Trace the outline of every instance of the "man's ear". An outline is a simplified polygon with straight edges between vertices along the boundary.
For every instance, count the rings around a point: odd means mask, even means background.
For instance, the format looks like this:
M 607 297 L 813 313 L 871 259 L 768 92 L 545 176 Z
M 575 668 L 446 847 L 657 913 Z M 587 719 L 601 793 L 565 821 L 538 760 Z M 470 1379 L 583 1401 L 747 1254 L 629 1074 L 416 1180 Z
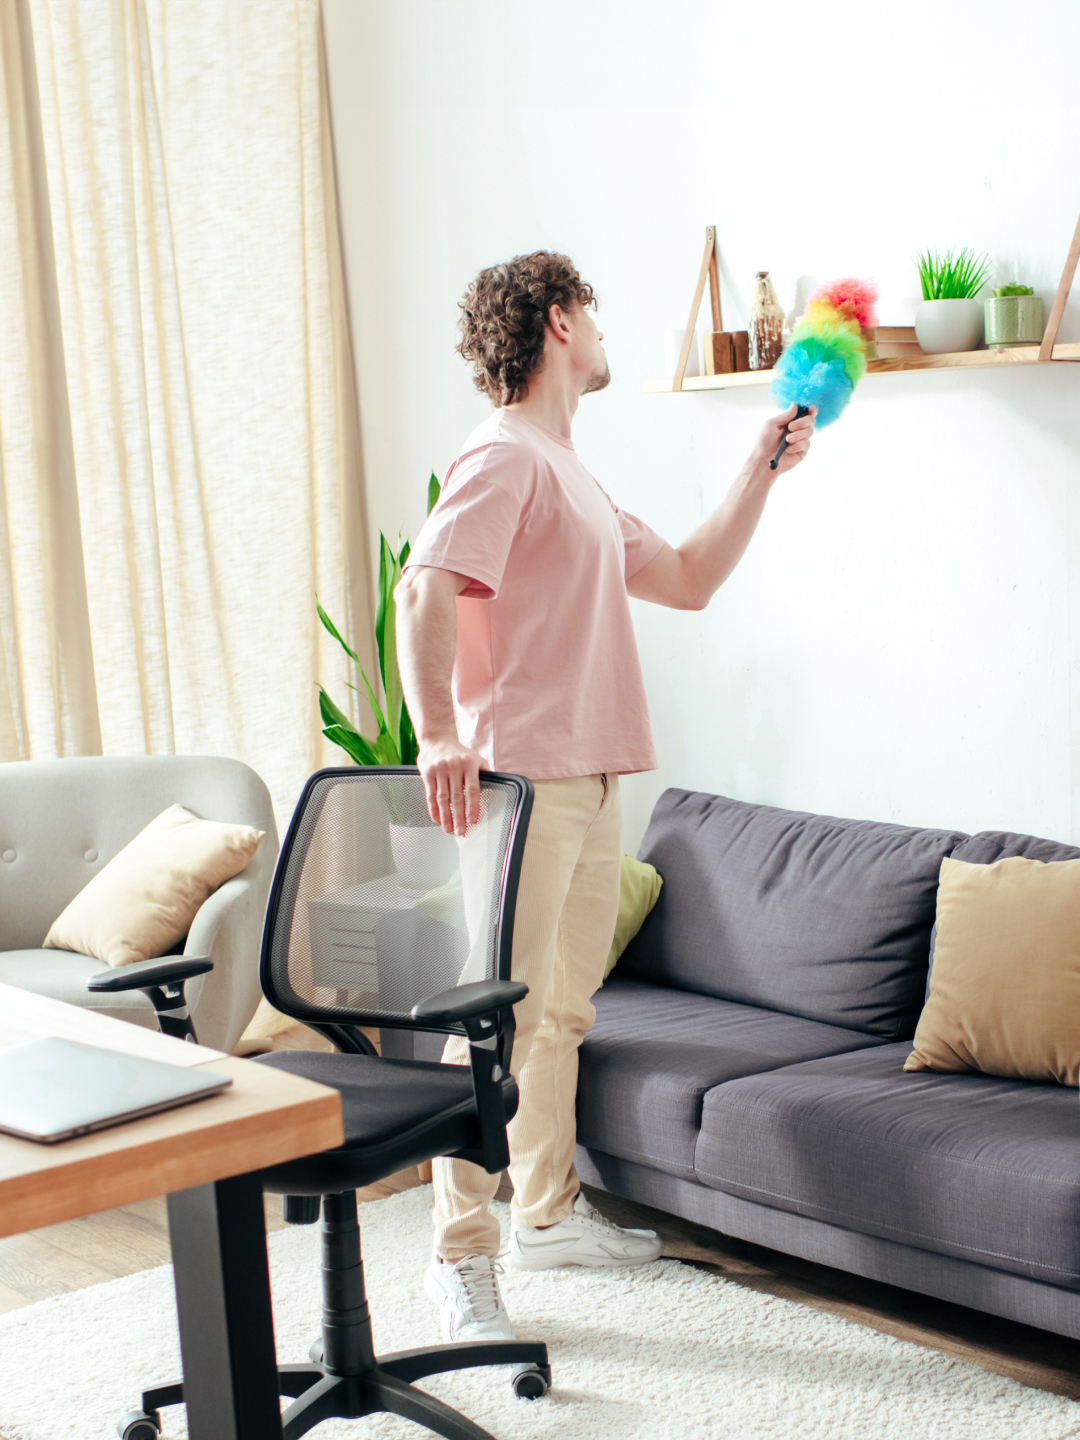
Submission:
M 572 338 L 572 332 L 567 313 L 557 302 L 549 306 L 547 328 L 552 332 L 554 339 L 560 343 L 569 343 Z

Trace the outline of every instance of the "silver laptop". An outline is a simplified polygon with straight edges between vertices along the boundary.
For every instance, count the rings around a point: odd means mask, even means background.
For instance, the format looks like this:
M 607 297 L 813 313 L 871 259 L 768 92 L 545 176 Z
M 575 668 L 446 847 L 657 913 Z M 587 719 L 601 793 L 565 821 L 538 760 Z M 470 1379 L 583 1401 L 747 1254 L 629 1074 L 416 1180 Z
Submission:
M 25 1139 L 50 1144 L 175 1107 L 221 1092 L 233 1082 L 228 1075 L 181 1067 L 59 1038 L 47 1038 L 0 1049 L 0 1131 Z

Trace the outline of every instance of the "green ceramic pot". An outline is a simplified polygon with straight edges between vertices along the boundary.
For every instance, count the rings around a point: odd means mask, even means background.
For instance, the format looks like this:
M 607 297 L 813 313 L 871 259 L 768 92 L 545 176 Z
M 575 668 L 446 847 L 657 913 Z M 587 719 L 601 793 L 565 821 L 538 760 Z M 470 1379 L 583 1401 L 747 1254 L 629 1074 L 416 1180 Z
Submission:
M 1002 348 L 1040 343 L 1043 331 L 1043 302 L 1041 297 L 1033 295 L 991 297 L 984 302 L 985 341 L 987 346 Z

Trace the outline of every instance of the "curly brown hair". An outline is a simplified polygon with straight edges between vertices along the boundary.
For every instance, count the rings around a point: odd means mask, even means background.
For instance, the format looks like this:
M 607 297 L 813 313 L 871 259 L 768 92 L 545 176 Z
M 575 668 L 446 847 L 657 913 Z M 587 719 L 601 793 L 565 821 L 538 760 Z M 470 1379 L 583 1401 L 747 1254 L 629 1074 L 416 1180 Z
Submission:
M 529 378 L 541 368 L 549 309 L 554 303 L 567 310 L 575 304 L 595 309 L 596 301 L 592 287 L 583 281 L 570 259 L 566 255 L 541 250 L 480 271 L 460 302 L 459 341 L 455 350 L 473 364 L 475 388 L 488 396 L 496 407 L 521 401 L 527 393 Z

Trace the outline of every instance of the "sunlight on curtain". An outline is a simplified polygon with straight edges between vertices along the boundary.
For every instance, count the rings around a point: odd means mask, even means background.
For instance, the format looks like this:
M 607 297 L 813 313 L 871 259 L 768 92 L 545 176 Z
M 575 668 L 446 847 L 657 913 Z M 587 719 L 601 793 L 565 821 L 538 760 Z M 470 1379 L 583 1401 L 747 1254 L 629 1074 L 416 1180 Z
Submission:
M 357 422 L 334 197 L 331 144 L 317 0 L 265 0 L 258 5 L 202 0 L 29 0 L 73 444 L 97 714 L 104 753 L 166 752 L 234 754 L 263 774 L 283 822 L 306 775 L 335 754 L 321 736 L 314 681 L 321 678 L 340 694 L 345 673 L 339 652 L 316 624 L 314 594 L 349 627 L 362 658 L 371 661 L 371 630 Z M 0 711 L 3 759 L 61 751 L 44 720 L 13 730 Z
M 29 20 L 24 0 L 0 4 L 0 183 L 0 241 L 0 758 L 97 753 L 101 746 L 91 651 L 52 236 Z

